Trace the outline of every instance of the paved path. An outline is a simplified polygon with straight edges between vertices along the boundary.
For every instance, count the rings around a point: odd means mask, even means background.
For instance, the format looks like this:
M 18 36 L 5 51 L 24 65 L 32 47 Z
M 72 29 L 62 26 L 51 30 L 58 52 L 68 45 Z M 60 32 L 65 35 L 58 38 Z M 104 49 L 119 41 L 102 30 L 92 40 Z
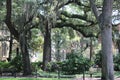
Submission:
M 84 80 L 102 80 L 99 78 L 86 78 Z M 75 79 L 73 80 L 82 80 L 84 79 L 82 78 L 77 78 Z M 120 78 L 115 78 L 115 80 L 120 80 Z

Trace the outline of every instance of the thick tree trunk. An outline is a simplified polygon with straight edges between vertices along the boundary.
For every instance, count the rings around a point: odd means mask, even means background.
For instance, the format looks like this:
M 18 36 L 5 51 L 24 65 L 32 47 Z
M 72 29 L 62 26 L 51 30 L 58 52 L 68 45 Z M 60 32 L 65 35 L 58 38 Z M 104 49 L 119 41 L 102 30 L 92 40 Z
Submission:
M 111 17 L 112 13 L 112 8 L 113 0 L 104 0 L 103 4 L 103 8 L 102 13 L 100 17 L 100 25 L 101 31 L 102 45 L 102 80 L 114 80 L 114 75 L 113 60 L 112 45 L 112 24 L 111 20 L 112 16 Z
M 22 56 L 23 66 L 23 74 L 24 76 L 31 75 L 31 71 L 32 73 L 31 68 L 30 62 L 29 55 L 27 47 L 27 40 L 25 36 L 25 33 L 23 31 L 20 35 L 20 39 L 19 37 L 20 40 L 20 44 Z
M 45 29 L 44 40 L 44 44 L 43 57 L 43 70 L 46 71 L 48 62 L 52 61 L 51 60 L 51 28 L 48 24 L 48 21 L 46 21 Z
M 12 22 L 11 20 L 11 16 L 12 12 L 11 14 L 12 10 L 12 0 L 6 0 L 6 9 L 7 9 L 6 13 L 6 17 L 5 22 L 11 33 L 16 39 L 17 40 L 21 43 L 20 44 L 23 60 L 23 72 L 25 76 L 28 75 L 32 74 L 31 73 L 31 69 L 29 55 L 27 48 L 27 40 L 25 36 L 24 32 L 20 34 L 19 33 L 15 28 L 15 26 Z
M 112 47 L 112 31 L 111 26 L 106 26 L 101 32 L 102 37 L 101 35 L 102 39 L 102 80 L 114 80 L 114 77 L 113 74 L 114 76 L 113 71 L 114 71 L 113 68 L 114 70 L 113 65 L 113 60 Z
M 115 0 L 103 0 L 103 6 L 101 15 L 97 14 L 99 13 L 95 4 L 94 0 L 89 0 L 90 2 L 91 7 L 98 22 L 99 22 L 99 26 L 101 30 L 102 44 L 102 80 L 114 80 L 114 74 L 113 61 L 112 46 L 112 24 L 111 26 L 112 21 L 111 23 L 112 19 L 111 21 L 112 16 L 112 12 L 113 2 Z

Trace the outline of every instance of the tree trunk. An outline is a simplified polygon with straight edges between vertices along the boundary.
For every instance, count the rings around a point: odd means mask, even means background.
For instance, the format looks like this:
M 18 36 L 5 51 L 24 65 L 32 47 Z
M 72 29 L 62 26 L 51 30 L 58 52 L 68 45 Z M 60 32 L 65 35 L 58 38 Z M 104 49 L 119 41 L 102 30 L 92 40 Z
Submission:
M 119 55 L 120 53 L 120 39 L 117 40 L 117 44 Z
M 113 60 L 112 47 L 112 30 L 110 26 L 106 26 L 104 29 L 104 30 L 101 31 L 101 36 L 102 34 L 101 38 L 102 36 L 102 80 L 114 80 L 113 74 L 114 76 L 113 71 L 114 71 L 113 68 Z
M 6 0 L 6 10 L 7 8 L 6 13 L 6 17 L 5 22 L 12 35 L 16 38 L 16 41 L 17 39 L 20 43 L 21 50 L 23 59 L 23 72 L 25 76 L 28 75 L 32 74 L 31 73 L 31 69 L 29 55 L 27 48 L 27 40 L 25 36 L 25 34 L 23 31 L 20 35 L 19 33 L 16 29 L 14 24 L 13 23 L 11 19 L 11 16 L 12 12 L 11 14 L 12 10 L 12 0 Z
M 114 74 L 113 61 L 112 46 L 112 24 L 111 26 L 112 21 L 111 23 L 112 19 L 111 20 L 112 16 L 112 12 L 113 2 L 115 0 L 103 0 L 103 6 L 101 15 L 97 14 L 99 13 L 94 1 L 95 0 L 89 0 L 90 2 L 91 7 L 98 22 L 99 22 L 99 26 L 101 30 L 102 46 L 102 80 L 114 80 Z
M 93 48 L 92 42 L 92 38 L 90 38 L 90 62 L 92 60 Z
M 29 55 L 27 47 L 27 40 L 25 36 L 25 32 L 22 32 L 20 35 L 20 39 L 19 37 L 20 41 L 20 44 L 22 56 L 23 66 L 23 74 L 24 76 L 31 75 L 31 71 L 32 73 L 31 68 L 30 62 Z
M 16 56 L 20 55 L 18 46 L 16 49 Z
M 102 45 L 102 80 L 114 80 L 114 75 L 113 60 L 112 45 L 112 26 L 111 21 L 112 15 L 111 17 L 112 13 L 112 8 L 113 0 L 104 0 L 103 4 L 103 8 L 102 13 L 100 16 L 100 25 L 101 31 Z
M 44 40 L 44 44 L 43 57 L 43 70 L 46 71 L 48 62 L 52 61 L 51 60 L 51 28 L 48 23 L 48 21 L 46 21 L 45 29 Z
M 12 49 L 13 39 L 12 35 L 10 35 L 10 39 L 9 52 L 9 56 L 8 61 L 11 61 Z
M 7 26 L 10 31 L 11 34 L 15 36 L 14 37 L 18 40 L 19 40 L 19 34 L 17 30 L 16 31 L 15 26 L 12 22 L 11 20 L 11 16 L 12 12 L 11 14 L 12 10 L 12 0 L 6 0 L 6 9 L 7 9 L 6 13 L 6 17 L 5 22 Z

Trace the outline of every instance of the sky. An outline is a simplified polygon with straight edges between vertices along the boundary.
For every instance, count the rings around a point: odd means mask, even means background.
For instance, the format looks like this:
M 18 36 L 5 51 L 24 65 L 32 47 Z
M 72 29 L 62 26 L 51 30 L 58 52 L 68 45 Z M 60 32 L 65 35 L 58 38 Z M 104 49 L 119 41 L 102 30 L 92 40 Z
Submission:
M 116 10 L 113 10 L 112 15 L 112 24 L 116 25 L 120 23 L 120 11 Z

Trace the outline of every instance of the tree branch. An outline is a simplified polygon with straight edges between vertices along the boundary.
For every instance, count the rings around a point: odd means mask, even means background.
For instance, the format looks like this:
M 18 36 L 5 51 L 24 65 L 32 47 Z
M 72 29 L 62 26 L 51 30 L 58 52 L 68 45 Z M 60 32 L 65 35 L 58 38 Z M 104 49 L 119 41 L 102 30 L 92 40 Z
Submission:
M 65 3 L 64 2 L 59 5 L 55 7 L 54 11 L 58 10 L 66 5 L 71 4 L 69 3 L 73 3 L 74 2 L 70 0 Z
M 83 7 L 89 8 L 89 6 L 83 4 L 78 0 L 73 0 L 73 2 L 80 6 L 85 6 Z
M 16 31 L 15 26 L 11 21 L 11 16 L 12 4 L 11 6 L 12 2 L 11 0 L 6 0 L 6 9 L 7 9 L 5 22 L 7 26 L 11 33 L 12 34 L 13 34 L 16 39 L 19 40 L 19 34 L 17 30 Z
M 94 2 L 94 0 L 89 0 L 91 8 L 97 20 L 98 22 L 99 20 L 99 15 L 98 10 Z
M 98 35 L 96 35 L 92 33 L 86 34 L 87 33 L 80 28 L 81 27 L 87 27 L 89 26 L 81 25 L 73 25 L 72 23 L 68 23 L 62 22 L 61 23 L 57 23 L 56 26 L 57 28 L 70 27 L 77 31 L 78 31 L 85 37 L 96 37 L 96 39 Z
M 28 21 L 24 22 L 24 26 L 25 26 L 33 20 L 34 14 L 33 15 L 29 17 Z
M 75 18 L 83 20 L 87 22 L 90 22 L 91 24 L 95 24 L 95 22 L 87 19 L 87 15 L 84 15 L 72 14 L 67 13 L 69 12 L 63 11 L 62 10 L 61 14 L 69 18 Z

